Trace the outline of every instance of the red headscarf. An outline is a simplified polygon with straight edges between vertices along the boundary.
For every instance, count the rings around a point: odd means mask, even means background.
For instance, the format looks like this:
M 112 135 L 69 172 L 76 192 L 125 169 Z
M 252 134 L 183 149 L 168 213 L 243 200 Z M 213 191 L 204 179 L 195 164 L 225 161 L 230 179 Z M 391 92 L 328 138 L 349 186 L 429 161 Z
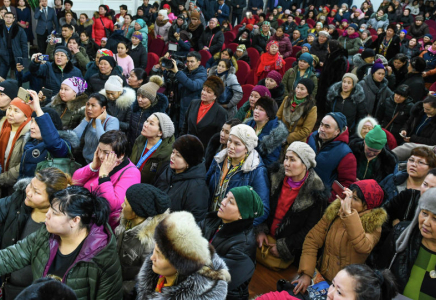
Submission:
M 369 179 L 365 180 L 361 180 L 354 183 L 355 184 L 359 187 L 364 196 L 368 211 L 369 210 L 379 207 L 382 203 L 384 197 L 384 193 L 382 189 L 378 183 L 374 180 L 372 179 Z
M 279 43 L 278 42 L 274 40 L 269 42 L 266 47 L 266 52 L 261 56 L 259 65 L 257 70 L 256 75 L 259 76 L 265 71 L 268 72 L 272 70 L 278 70 L 282 69 L 285 65 L 286 64 L 282 57 L 281 57 L 279 52 L 278 51 L 275 55 L 270 54 L 270 47 L 273 45 L 277 45 L 275 46 L 279 47 Z

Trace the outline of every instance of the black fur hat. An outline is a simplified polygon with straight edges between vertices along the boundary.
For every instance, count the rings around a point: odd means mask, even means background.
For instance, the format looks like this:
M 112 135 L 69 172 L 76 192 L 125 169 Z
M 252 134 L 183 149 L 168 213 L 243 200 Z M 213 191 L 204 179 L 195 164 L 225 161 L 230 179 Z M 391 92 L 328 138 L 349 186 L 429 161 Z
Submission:
M 269 119 L 269 120 L 273 120 L 276 116 L 278 109 L 278 108 L 277 104 L 273 98 L 265 96 L 259 98 L 255 105 L 255 106 L 259 106 L 263 108 L 265 111 Z
M 190 167 L 195 166 L 199 164 L 203 161 L 204 151 L 204 147 L 202 143 L 196 136 L 187 134 L 179 137 L 173 144 L 173 149 L 175 149 L 179 152 Z
M 217 99 L 219 98 L 224 91 L 224 84 L 222 80 L 219 77 L 215 76 L 211 76 L 204 82 L 203 86 L 206 86 L 210 88 L 214 93 Z

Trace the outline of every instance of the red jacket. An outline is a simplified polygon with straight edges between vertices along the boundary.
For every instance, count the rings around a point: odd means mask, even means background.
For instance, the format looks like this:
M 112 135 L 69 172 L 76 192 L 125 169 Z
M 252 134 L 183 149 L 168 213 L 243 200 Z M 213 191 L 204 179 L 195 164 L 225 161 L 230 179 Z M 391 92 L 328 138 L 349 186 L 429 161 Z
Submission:
M 240 24 L 242 25 L 242 24 L 246 23 L 247 25 L 250 24 L 255 25 L 259 22 L 259 18 L 255 15 L 252 15 L 254 16 L 250 19 L 249 19 L 246 17 L 244 17 L 244 18 Z
M 93 17 L 92 32 L 92 37 L 96 43 L 100 46 L 101 44 L 101 40 L 103 37 L 107 37 L 105 32 L 105 28 L 110 30 L 112 33 L 114 29 L 114 25 L 112 20 L 105 16 L 101 16 L 98 18 Z M 102 23 L 102 21 L 104 23 L 104 27 Z

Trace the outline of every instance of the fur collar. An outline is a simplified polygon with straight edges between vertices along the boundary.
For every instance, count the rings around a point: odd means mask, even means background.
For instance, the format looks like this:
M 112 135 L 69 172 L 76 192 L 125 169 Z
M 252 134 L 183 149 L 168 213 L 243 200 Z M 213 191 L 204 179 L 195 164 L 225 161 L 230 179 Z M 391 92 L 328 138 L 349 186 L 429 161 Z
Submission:
M 216 75 L 214 76 L 218 76 L 224 81 L 226 80 L 220 77 L 224 77 L 222 76 L 217 75 L 216 70 L 217 72 L 217 66 L 214 66 L 210 68 L 209 72 L 209 76 Z M 236 75 L 236 71 L 235 67 L 231 66 L 229 70 L 228 71 L 229 76 L 231 74 Z M 232 57 L 232 61 L 234 58 L 235 57 Z
M 14 191 L 20 191 L 24 192 L 26 189 L 28 185 L 32 179 L 31 177 L 27 177 L 29 178 L 24 178 L 19 180 L 15 183 L 13 187 Z
M 353 56 L 353 63 L 355 68 L 356 68 L 363 67 L 361 66 L 368 64 L 362 59 L 361 54 L 362 53 L 359 53 Z M 375 60 L 379 59 L 382 60 L 383 65 L 387 65 L 388 63 L 387 59 L 383 56 L 379 54 L 376 54 Z
M 363 89 L 361 85 L 356 84 L 350 96 L 351 99 L 355 105 L 364 101 L 365 99 L 365 94 Z M 327 96 L 327 101 L 332 102 L 334 101 L 336 97 L 343 97 L 340 95 L 342 86 L 342 81 L 341 81 L 334 84 L 329 88 Z
M 123 91 L 123 92 L 118 99 L 115 100 L 115 105 L 121 110 L 126 110 L 132 106 L 132 105 L 136 100 L 136 94 L 134 90 L 130 88 L 124 86 Z M 99 93 L 107 97 L 105 89 L 101 89 Z M 112 100 L 107 100 L 110 101 Z
M 84 22 L 86 23 L 80 24 L 78 25 L 85 27 L 83 28 L 87 28 L 87 27 L 92 25 L 93 24 L 93 20 L 91 19 L 86 19 L 88 20 Z
M 377 208 L 365 211 L 359 214 L 362 224 L 363 228 L 366 233 L 370 233 L 374 232 L 377 228 L 381 227 L 387 220 L 387 215 L 386 211 L 382 208 Z M 331 222 L 338 216 L 341 205 L 340 199 L 337 199 L 329 205 L 324 214 L 327 220 Z
M 288 129 L 283 122 L 278 120 L 277 117 L 275 119 L 268 122 L 264 129 L 265 130 L 267 126 L 271 123 L 271 127 L 273 127 L 268 134 L 264 135 L 260 141 L 259 139 L 258 146 L 259 152 L 265 155 L 271 154 L 273 151 L 285 141 L 289 133 Z M 253 118 L 249 118 L 244 123 L 249 125 L 252 121 L 254 122 Z
M 241 168 L 241 170 L 245 173 L 247 173 L 253 171 L 262 164 L 259 153 L 255 150 L 253 149 L 243 164 Z M 221 164 L 227 157 L 227 149 L 225 149 L 216 154 L 214 158 L 217 162 L 219 164 Z
M 17 35 L 19 32 L 19 28 L 17 23 L 15 22 L 11 25 L 11 29 L 10 30 L 12 34 L 11 35 L 11 39 L 14 39 Z M 4 22 L 1 22 L 0 25 L 0 35 L 3 39 L 4 36 L 4 33 L 7 31 L 6 26 Z
M 52 107 L 66 104 L 68 110 L 73 111 L 77 111 L 83 108 L 88 100 L 88 96 L 84 93 L 78 96 L 77 96 L 75 100 L 66 102 L 62 101 L 58 93 L 54 98 L 49 106 L 53 106 Z
M 61 130 L 63 131 L 58 131 L 60 138 L 66 141 L 70 142 L 72 149 L 75 149 L 79 147 L 80 145 L 80 140 L 77 136 L 75 132 L 72 130 Z M 30 137 L 30 132 L 31 131 L 27 132 L 24 138 L 24 144 L 25 144 L 31 140 L 32 140 L 31 135 Z

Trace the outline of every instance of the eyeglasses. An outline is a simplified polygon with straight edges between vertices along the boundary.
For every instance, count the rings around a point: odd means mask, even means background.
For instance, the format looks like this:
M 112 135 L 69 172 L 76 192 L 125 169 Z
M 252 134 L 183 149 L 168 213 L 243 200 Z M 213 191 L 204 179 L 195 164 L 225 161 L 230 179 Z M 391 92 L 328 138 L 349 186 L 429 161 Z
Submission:
M 409 158 L 408 161 L 410 164 L 414 164 L 415 163 L 420 166 L 427 166 L 430 164 L 428 164 L 423 161 L 415 161 L 413 158 Z

